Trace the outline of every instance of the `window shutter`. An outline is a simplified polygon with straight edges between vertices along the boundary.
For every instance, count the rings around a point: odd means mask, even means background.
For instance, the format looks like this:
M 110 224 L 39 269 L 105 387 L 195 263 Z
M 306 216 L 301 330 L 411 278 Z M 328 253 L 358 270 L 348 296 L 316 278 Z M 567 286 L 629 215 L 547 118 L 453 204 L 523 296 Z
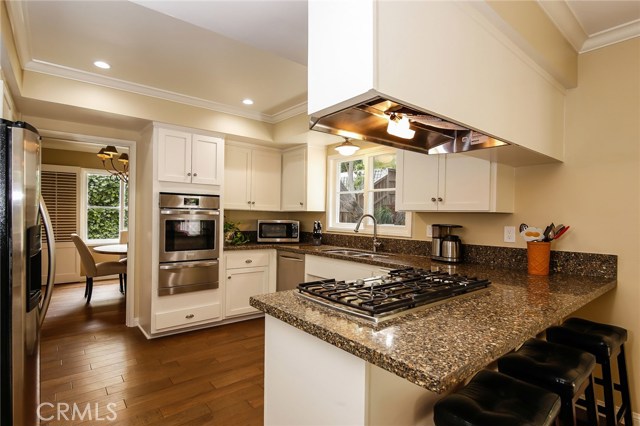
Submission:
M 42 195 L 50 215 L 56 242 L 71 242 L 70 234 L 77 233 L 77 215 L 78 211 L 77 188 L 78 175 L 74 172 L 46 171 L 42 171 L 41 178 L 41 185 Z

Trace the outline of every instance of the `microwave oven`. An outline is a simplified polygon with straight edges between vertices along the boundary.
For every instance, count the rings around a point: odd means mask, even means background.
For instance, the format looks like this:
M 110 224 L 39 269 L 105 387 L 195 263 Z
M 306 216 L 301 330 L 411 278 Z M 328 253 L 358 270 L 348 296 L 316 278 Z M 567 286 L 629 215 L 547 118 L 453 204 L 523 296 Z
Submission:
M 257 229 L 257 242 L 284 243 L 300 242 L 299 221 L 289 220 L 258 220 Z

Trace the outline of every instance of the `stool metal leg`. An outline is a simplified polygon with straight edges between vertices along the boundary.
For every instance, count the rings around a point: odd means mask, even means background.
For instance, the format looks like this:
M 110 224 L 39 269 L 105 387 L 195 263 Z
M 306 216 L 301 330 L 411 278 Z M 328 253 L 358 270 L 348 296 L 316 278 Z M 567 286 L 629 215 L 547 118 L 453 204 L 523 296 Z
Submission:
M 620 385 L 620 391 L 622 399 L 622 405 L 621 410 L 625 410 L 623 414 L 625 425 L 633 425 L 632 411 L 631 407 L 630 394 L 627 373 L 625 357 L 624 345 L 622 345 L 619 353 L 617 358 L 619 375 Z
M 614 386 L 611 373 L 611 363 L 609 358 L 605 358 L 602 363 L 603 387 L 604 394 L 605 404 L 604 410 L 606 418 L 606 426 L 616 426 L 616 418 L 614 400 L 613 392 Z

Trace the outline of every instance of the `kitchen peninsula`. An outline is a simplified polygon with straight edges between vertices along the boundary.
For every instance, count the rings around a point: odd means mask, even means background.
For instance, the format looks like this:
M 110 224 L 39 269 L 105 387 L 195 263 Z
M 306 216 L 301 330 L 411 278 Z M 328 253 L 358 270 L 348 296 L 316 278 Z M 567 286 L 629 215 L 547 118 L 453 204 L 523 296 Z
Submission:
M 393 320 L 385 327 L 375 327 L 360 320 L 304 300 L 294 290 L 256 296 L 251 299 L 252 306 L 266 313 L 265 382 L 265 424 L 432 424 L 431 408 L 440 395 L 448 392 L 496 359 L 603 294 L 615 288 L 616 279 L 559 274 L 542 277 L 530 276 L 521 271 L 470 265 L 457 265 L 455 272 L 471 276 L 488 277 L 492 283 L 487 290 L 406 314 Z

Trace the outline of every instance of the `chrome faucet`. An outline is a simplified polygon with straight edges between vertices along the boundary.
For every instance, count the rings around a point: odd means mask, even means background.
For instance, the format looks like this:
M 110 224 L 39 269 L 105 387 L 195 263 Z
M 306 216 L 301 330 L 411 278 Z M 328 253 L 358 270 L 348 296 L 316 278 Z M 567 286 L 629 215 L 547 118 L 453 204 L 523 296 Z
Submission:
M 363 214 L 358 220 L 358 221 L 354 230 L 354 232 L 358 233 L 362 220 L 366 217 L 370 217 L 372 219 L 373 223 L 373 250 L 371 250 L 375 253 L 377 249 L 382 243 L 377 241 L 377 223 L 376 219 L 373 215 L 369 214 Z

